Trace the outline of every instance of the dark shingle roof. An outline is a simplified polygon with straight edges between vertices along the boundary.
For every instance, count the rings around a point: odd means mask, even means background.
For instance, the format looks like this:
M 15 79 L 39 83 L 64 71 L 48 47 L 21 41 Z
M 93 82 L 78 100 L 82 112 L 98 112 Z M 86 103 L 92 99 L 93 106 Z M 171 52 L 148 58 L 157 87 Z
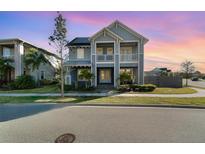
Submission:
M 76 37 L 76 38 L 72 40 L 72 41 L 68 43 L 68 46 L 72 46 L 75 45 L 73 46 L 78 45 L 90 45 L 89 37 Z

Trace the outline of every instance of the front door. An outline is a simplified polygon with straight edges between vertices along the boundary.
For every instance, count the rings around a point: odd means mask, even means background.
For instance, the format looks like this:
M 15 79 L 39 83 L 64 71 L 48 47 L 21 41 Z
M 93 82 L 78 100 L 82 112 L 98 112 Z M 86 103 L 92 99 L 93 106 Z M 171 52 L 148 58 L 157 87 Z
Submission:
M 99 83 L 102 84 L 108 84 L 112 83 L 112 77 L 111 76 L 112 72 L 111 74 L 111 69 L 106 69 L 105 67 L 104 69 L 100 69 L 99 72 Z

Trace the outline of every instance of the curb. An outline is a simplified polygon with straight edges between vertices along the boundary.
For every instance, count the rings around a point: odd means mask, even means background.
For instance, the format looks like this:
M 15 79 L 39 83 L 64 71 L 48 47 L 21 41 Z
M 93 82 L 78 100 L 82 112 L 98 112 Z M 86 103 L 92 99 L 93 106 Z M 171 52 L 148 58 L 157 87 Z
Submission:
M 162 108 L 178 108 L 193 109 L 205 109 L 205 106 L 201 106 L 187 105 L 163 105 L 164 104 L 160 105 L 151 104 L 149 105 L 145 105 L 141 104 L 137 105 L 121 104 L 70 104 L 70 106 L 97 106 L 101 107 L 100 106 L 104 107 L 108 106 L 106 107 L 147 107 Z

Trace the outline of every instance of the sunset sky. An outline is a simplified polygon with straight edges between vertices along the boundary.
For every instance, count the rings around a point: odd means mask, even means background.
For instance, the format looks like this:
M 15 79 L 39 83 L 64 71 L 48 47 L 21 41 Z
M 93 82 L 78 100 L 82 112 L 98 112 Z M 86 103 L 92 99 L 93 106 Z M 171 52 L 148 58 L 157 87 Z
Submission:
M 63 16 L 67 19 L 68 36 L 68 40 L 72 40 L 75 37 L 84 37 L 92 35 L 115 20 L 119 20 L 137 32 L 148 38 L 150 41 L 145 46 L 145 70 L 150 70 L 156 67 L 167 67 L 175 71 L 179 71 L 181 62 L 187 59 L 193 61 L 197 69 L 202 72 L 205 72 L 205 12 L 62 12 Z M 48 38 L 52 33 L 54 26 L 54 19 L 57 13 L 55 12 L 0 12 L 0 39 L 7 38 L 20 38 L 28 41 L 47 49 L 52 49 L 48 44 Z

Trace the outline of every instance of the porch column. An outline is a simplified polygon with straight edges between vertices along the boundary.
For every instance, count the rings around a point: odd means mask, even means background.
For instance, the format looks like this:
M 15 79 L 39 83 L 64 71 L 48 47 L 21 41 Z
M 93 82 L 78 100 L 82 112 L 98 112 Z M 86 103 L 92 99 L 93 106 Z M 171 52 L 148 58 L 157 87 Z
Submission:
M 140 42 L 140 48 L 139 46 L 140 49 L 138 55 L 138 84 L 140 84 L 140 85 L 144 84 L 144 44 L 142 39 Z
M 114 45 L 114 87 L 116 87 L 116 89 L 119 85 L 120 70 L 120 44 L 119 40 L 117 40 Z
M 15 65 L 15 79 L 17 76 L 21 76 L 23 73 L 23 69 L 24 71 L 23 66 L 23 60 L 24 48 L 23 43 L 15 43 L 14 48 L 14 59 L 15 63 L 14 61 Z
M 91 71 L 93 75 L 94 73 L 94 78 L 92 80 L 92 86 L 96 87 L 97 85 L 97 73 L 96 58 L 96 45 L 94 41 L 91 41 Z

